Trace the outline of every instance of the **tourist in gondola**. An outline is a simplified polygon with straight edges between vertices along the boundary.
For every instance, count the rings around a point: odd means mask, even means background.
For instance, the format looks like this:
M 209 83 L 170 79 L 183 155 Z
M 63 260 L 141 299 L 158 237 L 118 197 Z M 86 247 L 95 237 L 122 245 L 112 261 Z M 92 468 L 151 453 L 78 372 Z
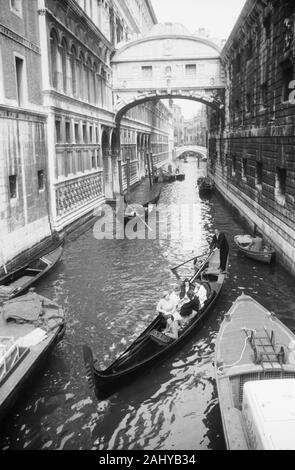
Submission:
M 195 288 L 194 291 L 195 295 L 197 296 L 199 301 L 200 307 L 201 308 L 203 307 L 208 297 L 208 294 L 206 289 L 204 286 L 204 285 L 197 283 Z
M 178 309 L 181 317 L 184 321 L 188 321 L 190 319 L 194 316 L 193 312 L 198 312 L 200 305 L 198 298 L 195 293 L 193 284 L 192 286 L 187 278 L 185 280 L 181 289 L 180 298 L 180 302 L 178 305 Z
M 226 238 L 224 233 L 222 232 L 217 228 L 215 230 L 215 234 L 213 237 L 210 247 L 211 250 L 217 247 L 220 251 L 220 264 L 219 268 L 221 272 L 225 272 L 226 268 L 227 261 L 229 249 L 229 246 Z
M 180 299 L 180 292 L 181 290 L 179 285 L 177 283 L 173 288 L 173 290 L 170 295 L 170 300 L 172 300 L 173 301 L 175 305 L 175 308 L 176 310 L 179 303 Z
M 174 312 L 175 312 L 175 303 L 174 301 L 170 299 L 170 295 L 169 291 L 164 291 L 162 297 L 158 303 L 158 304 L 156 309 L 159 314 L 161 314 L 161 319 L 162 327 L 165 328 L 167 324 L 167 320 L 172 317 Z

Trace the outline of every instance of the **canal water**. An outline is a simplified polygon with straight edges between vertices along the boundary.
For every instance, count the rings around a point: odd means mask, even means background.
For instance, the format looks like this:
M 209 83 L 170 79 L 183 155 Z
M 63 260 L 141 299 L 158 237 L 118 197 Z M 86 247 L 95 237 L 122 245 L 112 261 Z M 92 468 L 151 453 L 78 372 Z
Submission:
M 0 428 L 0 449 L 85 449 L 108 450 L 112 449 L 177 450 L 187 449 L 204 450 L 225 448 L 214 376 L 214 348 L 217 333 L 224 315 L 238 295 L 244 292 L 252 296 L 267 308 L 277 313 L 280 319 L 295 332 L 295 304 L 294 279 L 277 263 L 269 266 L 252 262 L 238 253 L 233 244 L 234 235 L 244 233 L 245 229 L 232 211 L 216 193 L 210 200 L 201 200 L 195 188 L 197 177 L 205 173 L 205 166 L 198 169 L 195 160 L 181 165 L 187 175 L 185 181 L 164 185 L 158 208 L 167 211 L 181 203 L 193 204 L 190 209 L 194 214 L 195 231 L 192 237 L 180 232 L 178 238 L 161 236 L 153 240 L 97 240 L 92 227 L 78 236 L 72 235 L 66 245 L 62 260 L 54 271 L 37 286 L 37 292 L 53 299 L 63 305 L 66 314 L 67 328 L 65 337 L 55 350 L 42 372 L 31 381 L 24 394 Z M 155 315 L 155 308 L 163 290 L 172 287 L 177 281 L 170 269 L 197 254 L 205 252 L 211 240 L 214 227 L 218 227 L 227 234 L 230 246 L 230 271 L 220 297 L 204 324 L 185 344 L 168 359 L 143 373 L 136 379 L 106 400 L 99 401 L 88 387 L 82 355 L 82 346 L 85 342 L 91 346 L 100 367 L 106 367 L 149 323 Z M 178 272 L 185 277 L 188 268 L 184 267 Z M 176 221 L 172 214 L 171 225 Z

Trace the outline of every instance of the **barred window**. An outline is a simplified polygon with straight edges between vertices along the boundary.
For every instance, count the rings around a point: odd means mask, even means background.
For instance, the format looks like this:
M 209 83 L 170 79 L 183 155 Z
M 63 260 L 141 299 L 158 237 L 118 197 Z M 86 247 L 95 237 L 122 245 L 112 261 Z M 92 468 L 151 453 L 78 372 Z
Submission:
M 278 203 L 283 205 L 285 203 L 286 191 L 286 184 L 287 172 L 285 168 L 276 167 L 275 188 L 275 198 Z
M 10 199 L 16 199 L 17 197 L 17 175 L 10 175 L 9 178 L 9 189 Z
M 152 66 L 143 66 L 141 67 L 142 73 L 142 77 L 146 79 L 148 79 L 152 78 Z
M 185 67 L 185 74 L 186 78 L 195 78 L 196 76 L 196 64 L 186 64 Z
M 45 186 L 45 183 L 44 172 L 45 171 L 41 170 L 39 171 L 38 172 L 38 190 L 40 191 L 44 190 Z

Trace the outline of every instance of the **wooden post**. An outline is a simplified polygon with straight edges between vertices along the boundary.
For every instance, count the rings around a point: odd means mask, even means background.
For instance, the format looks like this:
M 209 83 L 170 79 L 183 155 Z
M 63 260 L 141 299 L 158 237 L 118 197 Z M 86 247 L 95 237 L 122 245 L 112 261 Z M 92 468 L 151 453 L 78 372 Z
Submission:
M 146 154 L 146 159 L 148 167 L 148 171 L 150 184 L 150 187 L 152 187 L 152 180 L 151 171 L 150 164 L 149 151 L 147 151 Z
M 120 193 L 122 196 L 123 192 L 123 187 L 122 168 L 121 149 L 121 137 L 120 126 L 120 122 L 121 121 L 117 122 L 116 131 L 116 142 L 118 161 L 118 169 L 119 187 Z
M 122 171 L 122 164 L 121 166 L 122 162 L 120 155 L 118 158 L 118 170 L 119 182 L 120 194 L 123 194 L 123 188 Z
M 126 174 L 127 178 L 127 194 L 129 194 L 130 182 L 130 156 L 128 156 L 126 160 L 127 161 L 126 166 L 127 176 Z
M 152 178 L 152 182 L 154 182 L 155 175 L 154 174 L 153 158 L 153 155 L 151 151 L 149 155 L 150 159 L 151 170 Z

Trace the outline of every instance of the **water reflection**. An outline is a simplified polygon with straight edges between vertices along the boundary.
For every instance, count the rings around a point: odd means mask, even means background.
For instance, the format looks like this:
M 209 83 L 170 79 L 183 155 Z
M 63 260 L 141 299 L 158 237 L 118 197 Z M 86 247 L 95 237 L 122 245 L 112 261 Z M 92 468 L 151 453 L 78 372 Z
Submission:
M 77 238 L 72 236 L 66 247 L 62 262 L 37 288 L 38 292 L 64 305 L 67 321 L 66 336 L 56 349 L 43 371 L 32 382 L 5 422 L 1 423 L 0 442 L 1 449 L 218 449 L 225 447 L 215 385 L 213 359 L 216 335 L 225 312 L 240 293 L 244 291 L 263 303 L 265 307 L 278 313 L 281 320 L 295 331 L 295 296 L 292 279 L 281 267 L 256 264 L 238 253 L 233 243 L 233 236 L 245 231 L 236 217 L 216 194 L 209 200 L 200 200 L 195 188 L 197 178 L 204 172 L 204 168 L 198 169 L 194 162 L 183 165 L 186 181 L 165 185 L 159 204 L 163 210 L 179 203 L 195 204 L 196 236 L 176 239 L 99 241 L 94 238 L 91 227 Z M 92 347 L 100 367 L 105 367 L 143 331 L 155 315 L 155 306 L 164 288 L 169 287 L 177 281 L 170 268 L 207 250 L 215 225 L 227 234 L 230 245 L 230 275 L 218 301 L 202 326 L 184 345 L 169 358 L 141 375 L 107 400 L 98 401 L 88 388 L 81 350 L 82 343 L 87 343 Z M 178 270 L 183 277 L 192 270 L 189 264 Z

